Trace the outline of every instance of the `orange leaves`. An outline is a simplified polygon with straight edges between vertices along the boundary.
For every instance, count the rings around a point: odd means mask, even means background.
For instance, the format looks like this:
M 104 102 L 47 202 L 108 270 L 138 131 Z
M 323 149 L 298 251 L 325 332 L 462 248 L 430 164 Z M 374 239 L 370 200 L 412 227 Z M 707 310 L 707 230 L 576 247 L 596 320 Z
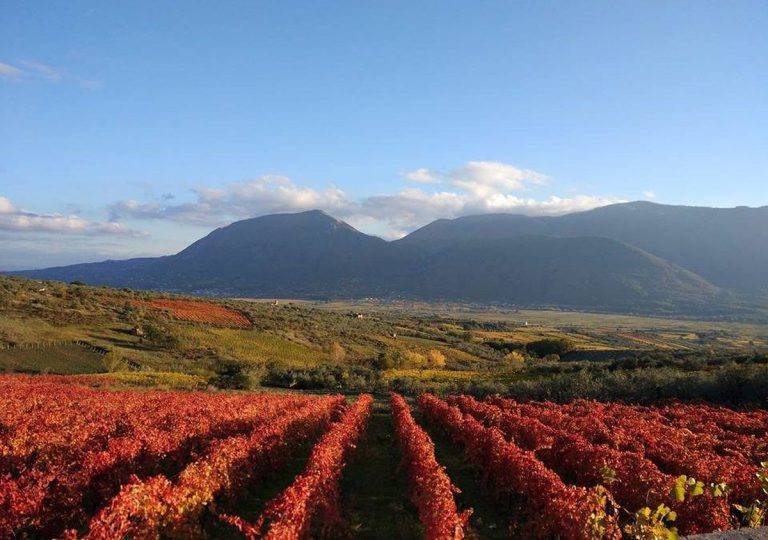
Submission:
M 419 512 L 420 518 L 425 527 L 425 539 L 430 540 L 458 540 L 464 538 L 464 528 L 471 514 L 472 509 L 459 514 L 453 495 L 458 489 L 453 484 L 441 465 L 436 461 L 433 444 L 428 434 L 416 424 L 404 399 L 400 395 L 392 393 L 391 400 L 393 417 L 396 436 L 400 444 L 404 465 L 407 470 L 411 487 L 411 498 Z
M 217 496 L 234 494 L 248 482 L 277 467 L 309 437 L 327 425 L 334 409 L 344 399 L 340 397 L 327 397 L 309 400 L 305 406 L 295 409 L 285 408 L 280 416 L 262 424 L 248 433 L 216 441 L 201 458 L 188 464 L 173 485 L 161 476 L 142 481 L 137 479 L 123 488 L 110 505 L 92 519 L 86 538 L 104 540 L 112 538 L 115 530 L 121 530 L 125 521 L 129 521 L 131 537 L 153 538 L 170 533 L 183 537 L 198 535 L 199 516 Z M 136 500 L 144 502 L 142 506 L 137 506 Z
M 76 539 L 80 534 L 92 539 L 204 537 L 202 526 L 224 509 L 230 499 L 282 467 L 292 453 L 319 436 L 303 472 L 277 497 L 268 503 L 256 523 L 224 517 L 251 538 L 292 539 L 344 536 L 339 482 L 346 462 L 366 427 L 373 402 L 366 394 L 348 406 L 343 396 L 316 396 L 108 390 L 86 387 L 62 377 L 0 376 L 0 538 L 29 537 Z M 618 518 L 628 532 L 649 528 L 654 508 L 663 510 L 664 519 L 687 534 L 737 526 L 736 506 L 751 509 L 765 479 L 754 472 L 765 459 L 768 416 L 764 411 L 732 411 L 720 407 L 674 403 L 645 407 L 580 400 L 564 405 L 545 402 L 521 403 L 493 396 L 481 402 L 465 395 L 440 400 L 427 394 L 418 399 L 423 416 L 445 429 L 462 447 L 491 493 L 509 509 L 517 535 L 581 540 L 619 537 Z M 410 495 L 429 540 L 459 540 L 467 536 L 469 511 L 458 511 L 451 480 L 437 461 L 433 441 L 417 423 L 403 397 L 391 395 L 394 429 L 410 484 Z
M 111 531 L 122 529 L 120 512 L 133 516 L 130 509 L 142 507 L 143 517 L 132 516 L 132 522 L 139 522 L 158 508 L 171 492 L 160 490 L 164 472 L 181 470 L 197 455 L 210 457 L 205 467 L 189 467 L 184 486 L 200 488 L 199 492 L 174 501 L 189 514 L 189 503 L 203 495 L 210 501 L 211 486 L 230 488 L 229 478 L 238 478 L 237 469 L 257 454 L 241 449 L 255 438 L 276 435 L 264 429 L 293 426 L 299 430 L 285 440 L 273 437 L 274 441 L 297 444 L 329 420 L 334 407 L 343 398 L 316 398 L 299 396 L 246 394 L 214 394 L 198 392 L 116 391 L 98 390 L 77 385 L 58 377 L 2 376 L 0 380 L 0 502 L 0 538 L 12 537 L 21 531 L 31 532 L 41 537 L 55 537 L 67 527 L 79 527 L 87 523 L 92 506 L 103 507 L 123 487 L 127 492 L 113 501 L 115 516 L 102 538 L 114 538 Z M 269 450 L 259 446 L 264 455 L 285 453 L 291 449 L 276 442 Z M 274 457 L 265 466 L 273 466 Z
M 345 409 L 340 419 L 331 425 L 314 447 L 304 470 L 289 487 L 269 503 L 255 524 L 251 525 L 240 518 L 225 516 L 225 520 L 236 526 L 249 538 L 262 537 L 273 540 L 296 540 L 308 537 L 311 529 L 313 538 L 329 536 L 339 526 L 341 519 L 339 508 L 339 481 L 348 455 L 355 447 L 366 426 L 370 414 L 373 398 L 369 395 L 361 395 L 356 402 Z
M 525 510 L 530 514 L 528 522 L 534 537 L 558 537 L 573 540 L 591 540 L 595 538 L 621 538 L 621 533 L 610 509 L 602 505 L 600 500 L 584 488 L 566 485 L 557 474 L 545 466 L 535 455 L 506 440 L 496 427 L 487 427 L 471 416 L 462 414 L 460 410 L 426 393 L 419 398 L 419 407 L 428 418 L 446 430 L 452 438 L 463 445 L 470 461 L 482 471 L 485 480 L 497 495 L 505 495 L 523 501 Z M 599 530 L 595 530 L 595 517 L 599 517 Z
M 204 323 L 222 326 L 241 328 L 250 328 L 252 324 L 249 318 L 239 311 L 216 303 L 193 300 L 161 299 L 154 299 L 149 301 L 139 300 L 129 300 L 128 303 L 135 306 L 141 306 L 156 310 L 168 312 L 173 317 L 182 321 Z M 121 299 L 113 299 L 117 302 Z
M 767 423 L 764 411 L 736 411 L 710 405 L 671 403 L 655 406 L 637 406 L 581 400 L 563 405 L 545 402 L 522 403 L 498 397 L 489 397 L 482 403 L 461 395 L 448 401 L 487 426 L 498 428 L 507 439 L 528 450 L 533 450 L 546 466 L 579 485 L 590 486 L 603 483 L 628 513 L 633 514 L 646 507 L 670 507 L 676 516 L 675 524 L 685 535 L 733 528 L 737 523 L 732 503 L 753 502 L 761 490 L 756 473 L 763 452 Z M 698 492 L 700 496 L 676 498 L 670 492 L 678 475 L 696 476 L 699 484 L 713 487 Z

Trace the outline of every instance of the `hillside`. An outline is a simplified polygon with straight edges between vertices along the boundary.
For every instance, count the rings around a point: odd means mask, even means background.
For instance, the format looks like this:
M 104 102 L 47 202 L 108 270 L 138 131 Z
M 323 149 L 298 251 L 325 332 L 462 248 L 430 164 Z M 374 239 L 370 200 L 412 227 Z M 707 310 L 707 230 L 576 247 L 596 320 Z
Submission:
M 603 379 L 589 384 L 589 395 L 602 398 L 630 396 L 643 400 L 663 389 L 669 397 L 688 391 L 693 396 L 717 391 L 721 400 L 758 399 L 768 386 L 750 393 L 739 385 L 749 384 L 735 375 L 765 369 L 768 335 L 765 325 L 712 321 L 693 321 L 544 310 L 532 311 L 486 305 L 362 301 L 327 303 L 206 299 L 131 290 L 61 284 L 56 282 L 0 277 L 0 371 L 63 374 L 90 374 L 117 379 L 123 383 L 175 386 L 237 385 L 325 389 L 392 389 L 412 393 L 424 388 L 499 392 L 514 386 L 519 395 L 542 398 L 581 395 L 594 370 Z M 225 381 L 233 363 L 247 375 L 247 381 Z M 691 376 L 690 386 L 680 387 L 681 377 Z
M 489 214 L 437 220 L 399 240 L 399 244 L 434 249 L 458 242 L 485 239 L 503 239 L 523 235 L 544 235 L 562 237 L 597 236 L 615 239 L 639 248 L 698 274 L 716 286 L 754 293 L 768 290 L 768 211 L 768 207 L 754 208 L 711 208 L 664 205 L 646 202 L 635 202 L 607 206 L 589 211 L 554 217 L 530 217 L 506 214 Z
M 450 243 L 432 250 L 406 242 L 389 242 L 364 234 L 322 212 L 312 211 L 295 214 L 278 214 L 240 221 L 216 230 L 175 255 L 162 258 L 104 262 L 16 273 L 35 278 L 85 282 L 89 284 L 156 289 L 226 296 L 316 298 L 404 297 L 419 299 L 455 299 L 463 301 L 650 311 L 700 310 L 716 299 L 718 290 L 699 276 L 625 244 L 604 238 L 553 238 L 542 235 Z
M 377 237 L 363 234 L 347 224 L 319 211 L 310 211 L 296 214 L 278 214 L 240 221 L 214 231 L 163 263 L 158 272 L 172 288 L 183 282 L 185 290 L 214 290 L 218 293 L 244 296 L 315 297 L 313 298 L 382 295 L 402 287 L 413 259 L 408 256 L 419 251 L 412 248 L 398 248 Z
M 687 303 L 702 305 L 717 296 L 717 289 L 700 277 L 641 250 L 610 239 L 593 237 L 575 238 L 556 238 L 541 236 L 520 236 L 507 239 L 479 240 L 452 244 L 438 251 L 423 270 L 417 288 L 422 296 L 430 298 L 568 306 L 597 305 L 620 310 L 630 310 L 637 306 L 654 306 L 658 309 L 672 308 Z
M 502 303 L 531 306 L 553 306 L 582 309 L 704 315 L 745 313 L 764 308 L 768 278 L 768 208 L 716 209 L 666 206 L 648 203 L 629 203 L 558 217 L 528 217 L 517 215 L 483 215 L 436 221 L 392 243 L 364 233 L 320 211 L 271 215 L 239 221 L 211 232 L 179 253 L 164 257 L 101 262 L 10 273 L 36 278 L 219 296 L 328 299 L 377 297 Z

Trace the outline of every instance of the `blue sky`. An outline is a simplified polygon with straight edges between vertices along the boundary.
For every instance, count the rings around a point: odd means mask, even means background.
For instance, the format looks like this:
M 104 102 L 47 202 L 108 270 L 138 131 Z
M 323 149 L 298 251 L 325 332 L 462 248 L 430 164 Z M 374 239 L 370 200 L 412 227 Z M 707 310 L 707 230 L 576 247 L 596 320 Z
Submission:
M 768 3 L 761 1 L 606 1 L 595 2 L 407 1 L 49 2 L 6 0 L 0 4 L 0 268 L 10 269 L 175 252 L 217 226 L 254 215 L 319 207 L 369 233 L 395 238 L 436 218 L 483 212 L 558 214 L 626 200 L 649 199 L 664 203 L 718 206 L 768 206 Z

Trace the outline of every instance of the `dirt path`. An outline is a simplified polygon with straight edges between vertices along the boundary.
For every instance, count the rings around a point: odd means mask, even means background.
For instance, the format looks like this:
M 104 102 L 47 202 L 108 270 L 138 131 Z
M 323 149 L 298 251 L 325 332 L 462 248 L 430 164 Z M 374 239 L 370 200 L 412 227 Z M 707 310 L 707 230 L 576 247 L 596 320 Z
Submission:
M 509 539 L 507 532 L 509 520 L 509 514 L 495 502 L 493 497 L 484 491 L 477 478 L 475 472 L 468 463 L 461 448 L 450 440 L 443 432 L 426 422 L 417 412 L 414 407 L 413 412 L 418 422 L 429 434 L 435 444 L 435 450 L 437 461 L 444 466 L 453 483 L 462 491 L 455 497 L 460 510 L 474 508 L 469 523 L 468 539 Z
M 400 452 L 394 437 L 390 405 L 383 400 L 375 403 L 367 432 L 345 470 L 342 483 L 343 510 L 350 525 L 353 538 L 369 540 L 414 540 L 422 538 L 421 528 L 416 510 L 408 499 L 408 486 L 404 471 L 400 467 Z

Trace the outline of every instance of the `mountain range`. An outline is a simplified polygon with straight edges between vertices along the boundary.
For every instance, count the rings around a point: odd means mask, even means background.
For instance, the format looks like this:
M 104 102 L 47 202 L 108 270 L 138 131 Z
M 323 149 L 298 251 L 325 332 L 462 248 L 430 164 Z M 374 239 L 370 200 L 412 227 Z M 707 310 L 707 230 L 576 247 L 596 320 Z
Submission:
M 441 301 L 459 301 L 659 313 L 717 313 L 746 299 L 760 304 L 768 288 L 768 207 L 726 209 L 662 205 L 635 201 L 557 217 L 531 217 L 507 214 L 487 214 L 435 221 L 392 243 L 363 233 L 320 211 L 269 215 L 236 222 L 215 230 L 177 254 L 163 257 L 101 262 L 8 273 L 36 278 L 224 296 L 311 298 L 404 298 Z

